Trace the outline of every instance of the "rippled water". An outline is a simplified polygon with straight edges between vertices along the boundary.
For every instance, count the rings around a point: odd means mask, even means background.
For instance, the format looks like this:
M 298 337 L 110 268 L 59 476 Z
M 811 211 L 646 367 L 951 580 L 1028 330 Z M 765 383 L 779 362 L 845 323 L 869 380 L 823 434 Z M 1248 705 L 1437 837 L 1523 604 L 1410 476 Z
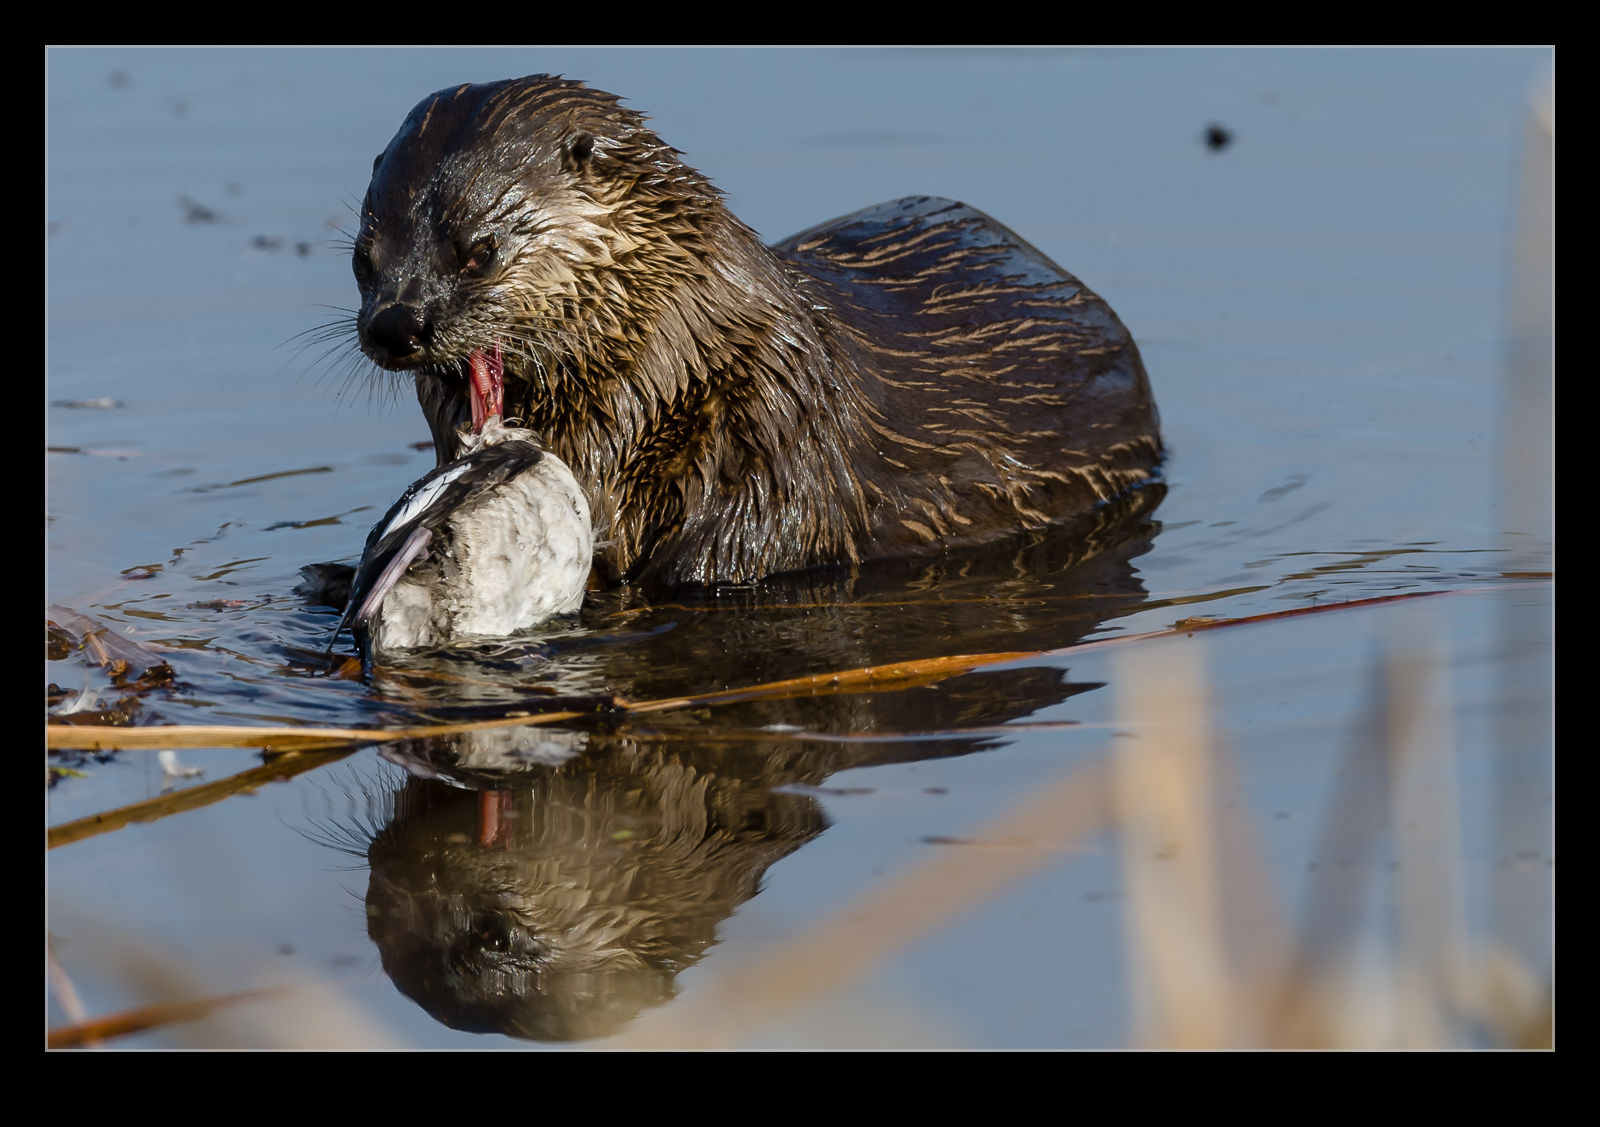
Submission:
M 926 865 L 995 864 L 971 895 L 878 952 L 722 1043 L 792 1046 L 1095 1047 L 1139 1036 L 1139 869 L 1104 829 L 997 841 L 992 821 L 1072 770 L 1106 762 L 1179 639 L 1102 645 L 1194 616 L 1237 617 L 1431 591 L 1440 598 L 1283 620 L 1185 638 L 1209 688 L 1223 809 L 1262 840 L 1261 867 L 1288 920 L 1315 918 L 1342 783 L 1387 684 L 1404 684 L 1449 758 L 1464 936 L 1495 936 L 1535 982 L 1549 973 L 1549 579 L 1547 512 L 1504 501 L 1502 439 L 1524 393 L 1507 393 L 1512 226 L 1531 87 L 1546 51 L 103 51 L 47 53 L 46 597 L 166 653 L 176 684 L 141 695 L 136 723 L 379 726 L 543 707 L 550 693 L 641 702 L 940 655 L 1048 652 L 922 683 L 584 719 L 359 752 L 256 792 L 65 844 L 48 855 L 49 932 L 90 1013 L 308 981 L 315 991 L 157 1030 L 120 1044 L 507 1046 L 624 1034 L 672 1044 L 735 968 L 785 983 L 784 941 L 879 905 Z M 335 618 L 292 594 L 300 566 L 354 556 L 370 524 L 432 460 L 425 425 L 403 390 L 316 331 L 347 316 L 356 291 L 339 244 L 376 154 L 417 99 L 440 86 L 546 70 L 622 93 L 771 240 L 879 200 L 922 191 L 966 200 L 998 217 L 1107 297 L 1140 340 L 1171 450 L 1164 483 L 1121 521 L 955 557 L 656 599 L 623 589 L 590 599 L 581 617 L 507 652 L 439 662 L 370 684 L 330 675 L 321 654 Z M 123 752 L 50 789 L 47 822 L 61 826 L 201 781 L 166 779 L 153 752 Z M 1410 862 L 1402 835 L 1378 849 L 1372 893 L 1339 919 L 1358 949 L 1392 926 Z M 182 752 L 213 781 L 260 762 L 253 749 Z M 77 658 L 46 661 L 46 682 L 118 695 Z M 1209 123 L 1225 124 L 1233 143 L 1207 148 Z

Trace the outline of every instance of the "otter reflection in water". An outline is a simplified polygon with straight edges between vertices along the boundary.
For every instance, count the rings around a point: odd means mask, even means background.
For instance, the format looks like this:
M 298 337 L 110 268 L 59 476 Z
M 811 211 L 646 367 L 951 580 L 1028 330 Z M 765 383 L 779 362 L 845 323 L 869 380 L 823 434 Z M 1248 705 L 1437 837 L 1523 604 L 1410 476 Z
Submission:
M 370 843 L 371 878 L 366 902 L 369 933 L 381 952 L 384 969 L 403 992 L 453 1028 L 543 1040 L 584 1040 L 613 1034 L 635 1015 L 674 996 L 676 975 L 713 945 L 720 924 L 757 891 L 767 867 L 819 833 L 826 823 L 814 798 L 781 793 L 623 741 L 599 741 L 567 769 L 530 767 L 499 780 L 499 789 L 471 791 L 413 778 L 396 795 L 393 819 Z M 515 729 L 529 747 L 550 738 L 536 729 Z M 476 759 L 481 748 L 457 746 L 465 759 Z
M 828 824 L 815 797 L 777 788 L 818 782 L 846 767 L 966 753 L 995 741 L 976 737 L 860 746 L 798 737 L 706 744 L 692 722 L 674 736 L 563 732 L 534 727 L 473 732 L 392 747 L 384 753 L 417 775 L 438 775 L 459 785 L 414 776 L 396 793 L 391 821 L 371 839 L 366 918 L 385 970 L 400 990 L 452 1028 L 543 1040 L 587 1040 L 616 1033 L 634 1016 L 675 996 L 677 975 L 713 947 L 721 924 L 760 889 L 768 867 L 817 836 Z M 978 673 L 965 693 L 904 693 L 901 721 L 938 719 L 940 699 L 973 722 L 994 724 L 1092 686 L 1064 686 L 1059 669 L 1039 668 L 987 679 Z M 568 755 L 559 766 L 539 762 Z
M 981 669 L 913 688 L 762 700 L 639 716 L 599 713 L 586 723 L 476 731 L 389 747 L 384 753 L 412 773 L 394 798 L 388 824 L 362 844 L 372 867 L 367 906 L 370 933 L 399 989 L 451 1027 L 546 1040 L 594 1039 L 619 1031 L 638 1012 L 673 998 L 681 971 L 708 956 L 723 921 L 759 890 L 770 866 L 814 838 L 827 823 L 817 798 L 784 788 L 820 784 L 840 770 L 972 753 L 1006 743 L 1003 727 L 1098 686 L 1072 681 L 1057 661 Z M 1087 561 L 1055 542 L 1030 544 L 1012 556 L 943 560 L 923 575 L 820 577 L 732 600 L 729 615 L 716 600 L 625 607 L 619 614 L 627 643 L 558 653 L 538 667 L 553 685 L 589 692 L 599 683 L 634 701 L 676 693 L 688 685 L 748 685 L 776 671 L 793 675 L 797 661 L 822 671 L 900 659 L 907 653 L 1062 647 L 1144 602 L 1129 560 L 1149 546 L 1146 535 L 1108 543 Z M 422 670 L 405 682 L 413 692 L 439 692 L 437 714 L 462 701 L 457 681 Z M 603 600 L 585 612 L 596 637 L 615 604 Z M 508 678 L 501 710 L 528 690 L 521 674 Z M 1081 531 L 1064 541 L 1078 551 L 1094 539 Z M 491 666 L 471 666 L 480 685 Z M 482 687 L 477 702 L 497 706 Z
M 504 370 L 506 412 L 537 432 L 583 484 L 595 522 L 597 573 L 612 581 L 723 585 L 820 565 L 930 554 L 1057 525 L 1151 481 L 1162 455 L 1156 411 L 1137 345 L 1114 311 L 1087 286 L 994 219 L 965 204 L 918 195 L 872 207 L 769 246 L 730 212 L 718 191 L 614 96 L 556 76 L 537 76 L 443 90 L 421 101 L 375 161 L 351 258 L 362 301 L 354 322 L 362 352 L 378 366 L 412 375 L 442 463 L 456 456 L 459 429 L 486 416 L 480 393 L 487 372 Z

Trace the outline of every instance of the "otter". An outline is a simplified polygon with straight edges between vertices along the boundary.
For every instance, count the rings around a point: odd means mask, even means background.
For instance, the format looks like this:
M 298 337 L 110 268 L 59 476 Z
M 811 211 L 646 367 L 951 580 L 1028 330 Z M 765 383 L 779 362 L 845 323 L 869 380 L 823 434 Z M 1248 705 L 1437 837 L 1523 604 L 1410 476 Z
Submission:
M 442 464 L 458 454 L 458 428 L 483 424 L 482 390 L 504 378 L 506 412 L 534 430 L 584 486 L 594 521 L 597 577 L 611 583 L 738 584 L 813 566 L 925 555 L 1060 523 L 1151 481 L 1163 456 L 1157 414 L 1140 354 L 1129 332 L 1103 299 L 1007 228 L 976 209 L 944 198 L 912 197 L 868 208 L 768 246 L 729 211 L 718 190 L 615 96 L 557 76 L 537 75 L 440 91 L 420 102 L 376 160 L 351 258 L 362 301 L 355 320 L 361 351 L 381 368 L 411 373 Z

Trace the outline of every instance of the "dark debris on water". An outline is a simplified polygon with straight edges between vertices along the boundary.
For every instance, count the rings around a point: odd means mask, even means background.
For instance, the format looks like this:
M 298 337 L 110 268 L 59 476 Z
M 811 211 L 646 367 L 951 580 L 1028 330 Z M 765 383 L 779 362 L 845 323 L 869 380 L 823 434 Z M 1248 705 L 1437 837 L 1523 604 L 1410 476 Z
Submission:
M 160 655 L 137 642 L 118 633 L 94 617 L 59 606 L 50 607 L 46 625 L 46 658 L 51 661 L 66 661 L 76 656 L 87 666 L 104 674 L 105 682 L 97 686 L 87 683 L 80 689 L 67 689 L 52 681 L 46 685 L 47 722 L 55 725 L 130 727 L 144 721 L 145 698 L 152 692 L 170 692 L 181 687 L 172 666 Z M 52 787 L 65 777 L 81 776 L 84 764 L 106 762 L 115 756 L 115 751 L 51 750 L 46 783 Z

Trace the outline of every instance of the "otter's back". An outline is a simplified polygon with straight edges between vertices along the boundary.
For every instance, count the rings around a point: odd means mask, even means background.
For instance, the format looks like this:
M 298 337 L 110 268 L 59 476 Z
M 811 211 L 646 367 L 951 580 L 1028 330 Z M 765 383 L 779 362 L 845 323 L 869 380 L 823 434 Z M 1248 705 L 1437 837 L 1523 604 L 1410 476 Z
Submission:
M 873 424 L 886 442 L 880 472 L 867 471 L 880 501 L 873 516 L 877 535 L 906 550 L 985 540 L 999 528 L 1041 527 L 1081 513 L 1149 479 L 1161 457 L 1157 415 L 1145 371 L 1131 334 L 1101 297 L 1005 226 L 968 205 L 933 197 L 911 197 L 866 209 L 803 232 L 772 248 L 817 283 L 826 318 L 868 375 L 862 389 L 879 415 Z M 927 498 L 959 497 L 953 506 Z

